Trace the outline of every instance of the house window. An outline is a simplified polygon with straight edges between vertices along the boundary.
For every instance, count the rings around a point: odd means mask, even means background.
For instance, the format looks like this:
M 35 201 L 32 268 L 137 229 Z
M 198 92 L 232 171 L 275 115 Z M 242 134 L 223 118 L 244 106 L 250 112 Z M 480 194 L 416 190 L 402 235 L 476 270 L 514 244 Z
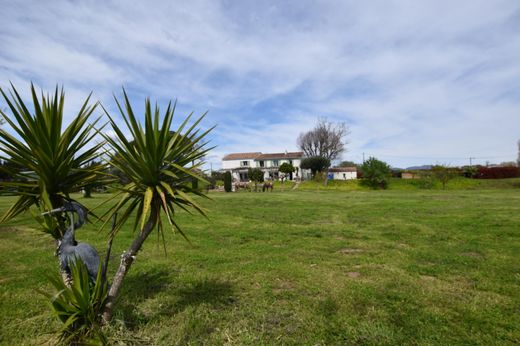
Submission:
M 278 167 L 279 165 L 279 161 L 277 160 L 273 160 L 272 162 L 274 167 Z
M 246 167 L 249 166 L 249 162 L 247 161 L 241 161 L 241 165 L 242 167 Z
M 259 161 L 259 167 L 264 167 L 264 161 Z

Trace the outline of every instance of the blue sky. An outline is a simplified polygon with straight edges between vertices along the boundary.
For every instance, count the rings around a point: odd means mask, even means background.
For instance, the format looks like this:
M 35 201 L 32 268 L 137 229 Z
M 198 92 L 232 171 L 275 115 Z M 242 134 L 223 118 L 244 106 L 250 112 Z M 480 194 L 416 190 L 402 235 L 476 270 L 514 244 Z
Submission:
M 219 125 L 211 135 L 212 144 L 218 146 L 207 159 L 218 169 L 222 155 L 230 152 L 251 151 L 276 152 L 297 150 L 296 141 L 298 134 L 311 128 L 320 116 L 349 125 L 348 150 L 342 159 L 360 162 L 363 154 L 380 158 L 397 167 L 434 163 L 453 165 L 467 164 L 472 156 L 475 163 L 515 161 L 520 133 L 520 2 L 512 1 L 219 1 L 10 1 L 0 0 L 2 11 L 0 27 L 0 87 L 7 88 L 9 80 L 26 92 L 31 80 L 40 88 L 51 90 L 57 83 L 65 87 L 69 118 L 90 91 L 111 113 L 116 114 L 112 94 L 121 95 L 121 85 L 131 94 L 135 108 L 143 107 L 144 97 L 149 96 L 164 106 L 169 99 L 178 99 L 178 120 L 193 110 L 197 114 L 209 111 L 203 126 Z

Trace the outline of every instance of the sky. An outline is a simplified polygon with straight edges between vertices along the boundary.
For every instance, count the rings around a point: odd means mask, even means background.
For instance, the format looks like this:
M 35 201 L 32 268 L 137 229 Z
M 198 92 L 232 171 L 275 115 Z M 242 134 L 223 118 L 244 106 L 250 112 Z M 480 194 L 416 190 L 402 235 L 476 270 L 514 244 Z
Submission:
M 346 122 L 351 132 L 346 138 L 348 151 L 340 159 L 357 162 L 372 155 L 396 167 L 430 164 L 461 165 L 472 163 L 496 163 L 516 160 L 520 135 L 520 2 L 516 0 L 398 1 L 218 1 L 214 0 L 168 1 L 0 1 L 0 87 L 8 90 L 10 81 L 27 96 L 31 81 L 46 92 L 63 85 L 66 95 L 66 118 L 71 119 L 90 92 L 118 120 L 114 96 L 121 98 L 123 86 L 130 96 L 135 109 L 144 109 L 144 98 L 149 97 L 164 107 L 169 100 L 178 100 L 177 118 L 179 122 L 192 111 L 197 116 L 209 111 L 201 126 L 205 128 L 217 125 L 208 138 L 215 147 L 207 157 L 208 166 L 218 170 L 222 156 L 232 152 L 280 152 L 298 150 L 296 139 L 300 133 L 310 130 L 321 116 L 333 122 Z M 0 99 L 0 109 L 6 104 Z

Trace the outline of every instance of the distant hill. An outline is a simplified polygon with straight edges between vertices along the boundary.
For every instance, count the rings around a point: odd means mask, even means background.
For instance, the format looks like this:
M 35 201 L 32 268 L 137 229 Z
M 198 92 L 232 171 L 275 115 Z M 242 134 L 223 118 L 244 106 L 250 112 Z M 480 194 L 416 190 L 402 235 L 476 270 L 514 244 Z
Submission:
M 432 167 L 432 165 L 423 165 L 421 166 L 415 166 L 407 167 L 406 170 L 430 170 Z

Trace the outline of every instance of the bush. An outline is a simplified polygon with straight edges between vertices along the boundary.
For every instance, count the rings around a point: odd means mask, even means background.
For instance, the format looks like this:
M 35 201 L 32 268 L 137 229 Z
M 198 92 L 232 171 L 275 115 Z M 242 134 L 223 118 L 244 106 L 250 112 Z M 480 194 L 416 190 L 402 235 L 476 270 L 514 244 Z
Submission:
M 224 173 L 224 186 L 225 192 L 231 192 L 232 190 L 232 179 L 231 174 L 229 171 Z
M 446 166 L 440 165 L 436 165 L 432 167 L 431 171 L 433 175 L 437 180 L 441 182 L 443 189 L 445 189 L 448 182 L 449 181 L 458 175 L 458 171 L 455 169 Z
M 435 185 L 435 180 L 433 174 L 429 171 L 423 171 L 425 172 L 418 173 L 419 178 L 417 179 L 411 179 L 410 183 L 416 186 L 421 189 L 432 189 Z
M 388 164 L 373 157 L 371 157 L 366 161 L 364 162 L 361 168 L 363 175 L 363 183 L 375 189 L 379 188 L 386 189 L 387 187 L 389 178 L 391 174 L 391 170 Z
M 474 166 L 464 166 L 462 169 L 462 175 L 467 178 L 476 178 L 478 174 L 478 168 Z
M 520 168 L 512 166 L 508 166 L 506 167 L 478 167 L 478 172 L 477 170 L 476 178 L 481 179 L 496 179 L 511 178 L 520 177 Z

